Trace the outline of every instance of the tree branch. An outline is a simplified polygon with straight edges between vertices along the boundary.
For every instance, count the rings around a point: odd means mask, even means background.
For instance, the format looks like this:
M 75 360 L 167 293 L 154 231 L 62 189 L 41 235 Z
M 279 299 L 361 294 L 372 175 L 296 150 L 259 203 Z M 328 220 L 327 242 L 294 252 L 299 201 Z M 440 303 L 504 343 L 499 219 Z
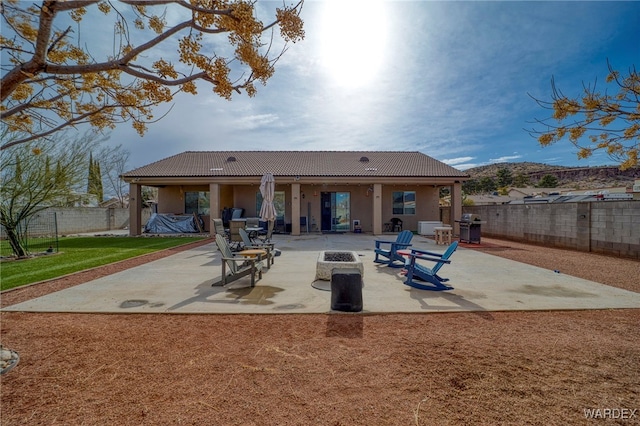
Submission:
M 18 140 L 5 143 L 0 150 L 41 137 L 47 138 L 52 134 L 66 127 L 88 122 L 100 129 L 122 122 L 133 120 L 138 131 L 143 132 L 145 123 L 152 118 L 152 106 L 173 100 L 169 87 L 192 86 L 193 82 L 203 80 L 213 85 L 218 95 L 228 98 L 231 92 L 245 88 L 251 97 L 255 90 L 253 85 L 256 80 L 266 82 L 273 72 L 273 66 L 286 50 L 287 42 L 303 36 L 302 23 L 298 14 L 304 0 L 298 0 L 293 8 L 278 9 L 275 20 L 267 26 L 256 20 L 253 8 L 257 0 L 248 0 L 247 7 L 238 9 L 234 3 L 219 2 L 224 5 L 221 9 L 204 7 L 203 2 L 188 0 L 118 0 L 123 4 L 133 7 L 137 19 L 149 19 L 149 29 L 157 29 L 158 19 L 163 21 L 163 15 L 136 9 L 140 7 L 175 5 L 191 12 L 190 18 L 169 28 L 164 26 L 159 34 L 145 34 L 152 39 L 141 38 L 139 47 L 130 41 L 127 20 L 109 0 L 109 6 L 116 15 L 116 33 L 121 35 L 116 51 L 117 58 L 104 58 L 99 62 L 87 52 L 83 53 L 64 43 L 73 31 L 71 26 L 58 34 L 54 33 L 54 20 L 61 11 L 68 13 L 94 4 L 93 11 L 98 12 L 97 4 L 104 0 L 43 0 L 39 10 L 23 9 L 7 2 L 2 18 L 10 25 L 14 22 L 26 23 L 26 27 L 14 26 L 15 40 L 7 40 L 6 52 L 11 61 L 1 68 L 4 73 L 0 81 L 1 100 L 4 110 L 0 112 L 0 117 L 7 129 L 22 129 L 26 135 Z M 230 33 L 229 43 L 236 48 L 236 58 L 242 70 L 217 69 L 211 62 L 220 58 L 214 53 L 199 53 L 205 35 L 212 35 Z M 173 64 L 158 62 L 158 69 L 146 61 L 155 61 L 155 48 L 171 38 L 180 39 L 182 30 L 188 30 L 179 65 L 174 71 Z M 285 43 L 281 53 L 270 59 L 275 26 L 280 24 Z M 261 34 L 268 30 L 272 31 L 269 45 L 262 44 Z M 238 48 L 250 43 L 250 48 L 240 55 Z M 33 52 L 28 52 L 25 46 L 33 46 Z M 51 63 L 47 56 L 53 56 L 56 63 Z M 237 10 L 250 13 L 234 15 Z M 163 74 L 164 65 L 170 72 Z M 220 71 L 220 78 L 212 73 Z M 145 87 L 144 82 L 154 83 Z M 82 64 L 87 59 L 91 62 Z
M 57 132 L 66 127 L 72 126 L 84 123 L 84 120 L 96 114 L 106 110 L 120 108 L 140 108 L 140 105 L 104 105 L 97 109 L 77 116 L 45 132 L 40 132 L 36 134 L 27 136 L 23 138 L 12 140 L 0 146 L 0 151 L 5 150 L 10 147 L 37 139 L 46 137 Z M 155 104 L 151 103 L 143 106 L 152 106 Z
M 47 50 L 47 53 L 51 53 L 57 44 L 72 30 L 71 26 L 69 26 L 64 32 L 60 34 L 60 36 L 53 41 L 50 46 Z

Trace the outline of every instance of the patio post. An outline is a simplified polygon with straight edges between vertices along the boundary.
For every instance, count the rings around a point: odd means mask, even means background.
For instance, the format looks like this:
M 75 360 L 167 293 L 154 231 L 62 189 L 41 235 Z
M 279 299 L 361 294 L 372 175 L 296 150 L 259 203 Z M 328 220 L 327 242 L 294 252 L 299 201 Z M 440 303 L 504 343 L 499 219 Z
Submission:
M 134 183 L 130 183 L 129 196 L 129 236 L 135 236 L 140 235 L 142 227 L 141 224 L 141 212 L 142 206 L 141 185 Z
M 460 181 L 456 181 L 451 187 L 451 198 L 450 219 L 450 223 L 453 228 L 453 235 L 460 235 L 459 222 L 455 221 L 460 219 L 462 215 L 462 194 L 461 185 Z
M 210 215 L 210 219 L 221 219 L 220 198 L 220 185 L 216 183 L 209 183 L 209 198 L 210 200 L 209 205 Z M 211 225 L 210 231 L 210 235 L 215 238 L 215 228 Z
M 383 232 L 382 202 L 382 184 L 377 183 L 373 185 L 373 194 L 372 198 L 373 208 L 373 235 L 381 235 Z
M 291 188 L 292 197 L 291 210 L 291 235 L 298 236 L 300 235 L 300 226 L 301 200 L 300 183 L 292 183 Z

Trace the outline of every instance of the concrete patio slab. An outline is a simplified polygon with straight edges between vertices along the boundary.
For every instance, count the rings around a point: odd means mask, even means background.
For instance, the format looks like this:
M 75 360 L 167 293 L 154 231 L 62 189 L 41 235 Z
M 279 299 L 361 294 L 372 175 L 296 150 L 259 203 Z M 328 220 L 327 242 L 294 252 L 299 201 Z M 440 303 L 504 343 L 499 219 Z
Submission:
M 452 263 L 443 267 L 439 274 L 450 279 L 451 291 L 433 292 L 415 289 L 404 285 L 401 270 L 373 263 L 375 239 L 394 240 L 394 235 L 380 237 L 364 234 L 311 234 L 302 236 L 276 235 L 273 240 L 282 253 L 254 288 L 249 287 L 249 277 L 242 278 L 225 287 L 211 286 L 221 278 L 220 255 L 214 243 L 202 246 L 86 283 L 8 307 L 4 311 L 53 312 L 224 314 L 307 313 L 331 313 L 331 292 L 312 287 L 315 278 L 318 253 L 323 250 L 345 250 L 357 252 L 364 264 L 363 313 L 424 313 L 439 312 L 640 308 L 640 293 L 631 292 L 461 247 L 451 257 Z M 442 253 L 446 247 L 436 245 L 433 240 L 417 235 L 412 240 L 414 247 Z

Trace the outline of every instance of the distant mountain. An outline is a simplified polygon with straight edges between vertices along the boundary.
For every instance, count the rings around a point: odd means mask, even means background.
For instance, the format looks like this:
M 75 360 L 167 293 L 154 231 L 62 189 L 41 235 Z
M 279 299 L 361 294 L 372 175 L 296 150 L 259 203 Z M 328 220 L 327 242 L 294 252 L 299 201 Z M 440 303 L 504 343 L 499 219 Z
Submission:
M 590 189 L 631 186 L 635 180 L 640 179 L 640 168 L 635 168 L 622 171 L 616 166 L 580 167 L 568 167 L 529 162 L 521 162 L 519 163 L 500 163 L 477 167 L 465 170 L 472 178 L 477 180 L 486 177 L 497 179 L 498 170 L 505 168 L 509 170 L 514 178 L 520 174 L 527 176 L 532 187 L 545 175 L 550 174 L 555 176 L 558 180 L 558 187 L 578 189 Z

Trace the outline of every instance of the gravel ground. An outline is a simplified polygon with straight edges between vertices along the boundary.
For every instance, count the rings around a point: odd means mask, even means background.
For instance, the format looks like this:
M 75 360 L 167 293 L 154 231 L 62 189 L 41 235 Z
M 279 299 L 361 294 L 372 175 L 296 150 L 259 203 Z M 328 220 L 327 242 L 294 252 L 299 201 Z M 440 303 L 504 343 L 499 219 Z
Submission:
M 518 424 L 551 425 L 616 423 L 625 425 L 640 424 L 640 309 L 591 311 L 511 312 L 381 315 L 336 314 L 324 315 L 129 315 L 0 313 L 2 344 L 20 353 L 20 364 L 1 378 L 1 425 L 106 424 L 141 425 L 176 424 L 265 425 L 401 425 Z M 640 292 L 640 262 L 485 238 L 475 249 L 633 291 Z M 2 307 L 175 252 L 171 250 L 2 294 Z

